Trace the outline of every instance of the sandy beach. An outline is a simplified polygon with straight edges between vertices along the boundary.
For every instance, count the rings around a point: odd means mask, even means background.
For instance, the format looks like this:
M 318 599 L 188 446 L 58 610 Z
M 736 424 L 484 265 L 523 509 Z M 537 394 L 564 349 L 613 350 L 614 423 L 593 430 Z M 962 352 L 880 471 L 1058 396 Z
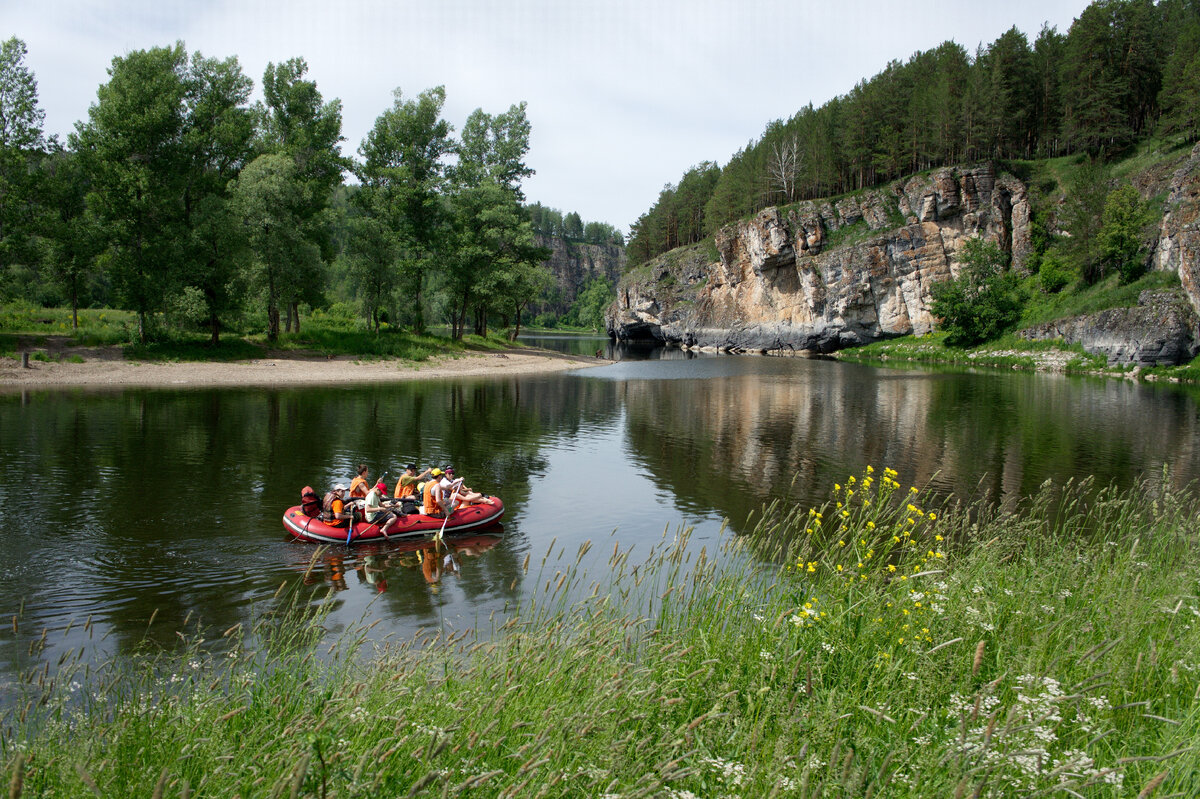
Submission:
M 349 356 L 326 358 L 281 357 L 229 362 L 190 362 L 174 363 L 124 361 L 119 352 L 77 350 L 85 359 L 83 363 L 31 361 L 29 368 L 23 368 L 20 360 L 0 359 L 0 392 L 18 389 L 52 387 L 100 387 L 118 388 L 126 386 L 172 387 L 322 385 L 391 382 L 418 379 L 485 377 L 547 373 L 602 365 L 609 362 L 602 359 L 537 350 L 515 350 L 499 353 L 474 353 L 457 356 L 439 356 L 420 363 L 395 360 L 358 361 Z

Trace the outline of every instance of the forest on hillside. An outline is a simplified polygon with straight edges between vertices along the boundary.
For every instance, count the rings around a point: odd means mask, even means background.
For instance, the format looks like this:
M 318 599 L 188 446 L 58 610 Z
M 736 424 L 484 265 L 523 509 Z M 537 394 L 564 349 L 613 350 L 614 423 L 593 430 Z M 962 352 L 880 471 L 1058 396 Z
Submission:
M 249 102 L 254 85 L 234 57 L 219 60 L 188 52 L 183 43 L 115 56 L 87 116 L 64 142 L 45 135 L 35 75 L 25 66 L 26 46 L 14 36 L 0 45 L 0 303 L 21 302 L 31 306 L 118 307 L 137 313 L 136 338 L 143 342 L 177 331 L 205 329 L 215 345 L 223 330 L 263 330 L 269 342 L 300 327 L 301 310 L 341 303 L 377 333 L 383 324 L 422 332 L 430 324 L 448 324 L 453 338 L 488 332 L 489 316 L 518 332 L 523 316 L 554 283 L 535 233 L 577 241 L 624 244 L 615 227 L 525 201 L 521 182 L 533 173 L 526 163 L 531 128 L 523 102 L 496 114 L 474 110 L 458 133 L 442 115 L 446 92 L 439 86 L 409 97 L 398 89 L 352 157 L 342 155 L 342 103 L 324 98 L 302 57 L 268 65 L 262 78 L 262 101 Z
M 883 71 L 819 107 L 805 106 L 789 119 L 772 121 L 760 136 L 735 153 L 724 166 L 703 162 L 663 189 L 655 203 L 631 228 L 627 253 L 631 267 L 675 247 L 698 242 L 726 224 L 770 206 L 851 192 L 936 167 L 981 160 L 1038 159 L 1077 154 L 1100 160 L 1117 156 L 1151 135 L 1200 138 L 1200 0 L 1098 0 L 1087 6 L 1065 34 L 1045 26 L 1033 42 L 1015 26 L 973 54 L 953 41 L 890 63 Z

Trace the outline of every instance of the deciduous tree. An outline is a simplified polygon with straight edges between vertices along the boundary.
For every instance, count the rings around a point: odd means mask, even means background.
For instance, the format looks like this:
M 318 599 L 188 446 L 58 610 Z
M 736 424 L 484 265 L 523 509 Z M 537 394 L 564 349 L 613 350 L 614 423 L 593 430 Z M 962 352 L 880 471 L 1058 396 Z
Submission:
M 99 87 L 97 101 L 89 110 L 89 118 L 72 137 L 72 145 L 84 160 L 92 184 L 87 203 L 94 212 L 107 245 L 103 258 L 120 302 L 138 314 L 138 340 L 148 340 L 147 318 L 179 284 L 180 243 L 186 240 L 182 202 L 187 180 L 187 161 L 184 143 L 186 109 L 185 100 L 188 95 L 187 56 L 182 42 L 170 47 L 136 51 L 113 59 L 107 83 Z

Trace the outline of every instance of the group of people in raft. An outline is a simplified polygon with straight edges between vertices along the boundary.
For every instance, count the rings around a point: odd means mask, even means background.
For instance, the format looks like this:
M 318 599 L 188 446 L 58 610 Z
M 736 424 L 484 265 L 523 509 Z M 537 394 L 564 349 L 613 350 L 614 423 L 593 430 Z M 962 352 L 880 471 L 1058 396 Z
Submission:
M 418 501 L 421 506 L 420 512 L 428 516 L 443 517 L 452 513 L 459 506 L 477 504 L 494 504 L 494 500 L 462 485 L 462 479 L 455 479 L 455 469 L 449 466 L 443 468 L 431 467 L 418 474 L 416 465 L 408 465 L 396 484 L 394 498 L 386 499 L 387 487 L 382 478 L 369 488 L 368 467 L 360 463 L 348 489 L 342 484 L 337 484 L 325 495 L 322 505 L 322 520 L 332 527 L 344 527 L 351 523 L 356 512 L 369 523 L 380 525 L 384 536 L 405 515 L 416 512 Z M 361 502 L 361 511 L 350 504 Z

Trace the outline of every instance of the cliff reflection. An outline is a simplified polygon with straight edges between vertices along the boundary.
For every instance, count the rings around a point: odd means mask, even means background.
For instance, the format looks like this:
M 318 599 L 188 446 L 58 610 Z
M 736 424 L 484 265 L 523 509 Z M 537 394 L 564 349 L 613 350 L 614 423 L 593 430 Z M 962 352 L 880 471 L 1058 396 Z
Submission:
M 1196 403 L 1185 394 L 1119 381 L 1022 374 L 958 374 L 883 370 L 808 360 L 791 368 L 713 378 L 621 382 L 620 395 L 627 412 L 629 444 L 635 455 L 690 511 L 715 506 L 737 524 L 769 498 L 787 496 L 810 503 L 823 502 L 832 483 L 870 464 L 897 468 L 905 481 L 965 496 L 985 495 L 1005 503 L 1033 493 L 1044 480 L 1095 475 L 1098 484 L 1131 485 L 1167 470 L 1170 483 L 1180 488 L 1200 472 Z

